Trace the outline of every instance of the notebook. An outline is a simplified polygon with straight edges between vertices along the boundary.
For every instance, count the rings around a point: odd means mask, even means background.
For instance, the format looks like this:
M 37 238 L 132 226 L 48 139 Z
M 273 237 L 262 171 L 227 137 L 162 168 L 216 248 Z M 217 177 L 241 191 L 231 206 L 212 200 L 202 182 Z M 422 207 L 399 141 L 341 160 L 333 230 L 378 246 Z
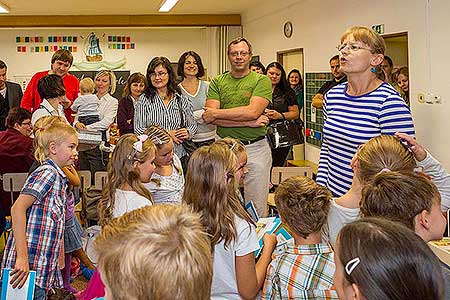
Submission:
M 11 277 L 10 275 L 11 269 L 3 269 L 2 280 L 2 285 L 1 300 L 15 300 L 19 299 L 28 300 L 33 300 L 35 286 L 36 276 L 36 271 L 30 271 L 28 275 L 27 279 L 25 283 L 21 289 L 14 289 L 10 283 Z

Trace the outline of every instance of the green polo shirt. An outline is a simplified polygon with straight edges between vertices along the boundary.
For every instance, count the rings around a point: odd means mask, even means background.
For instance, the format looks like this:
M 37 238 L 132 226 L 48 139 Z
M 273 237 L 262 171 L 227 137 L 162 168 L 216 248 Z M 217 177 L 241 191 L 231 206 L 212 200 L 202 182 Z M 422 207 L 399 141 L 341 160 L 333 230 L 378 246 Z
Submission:
M 249 74 L 242 78 L 233 78 L 230 73 L 223 74 L 213 79 L 210 84 L 207 96 L 208 99 L 216 99 L 220 101 L 220 108 L 223 109 L 245 106 L 249 105 L 250 99 L 254 96 L 258 96 L 266 99 L 270 102 L 272 102 L 272 88 L 270 79 L 266 76 L 251 71 Z M 245 141 L 253 140 L 266 134 L 266 127 L 253 128 L 249 127 L 223 127 L 217 126 L 217 132 L 220 137 L 230 137 Z

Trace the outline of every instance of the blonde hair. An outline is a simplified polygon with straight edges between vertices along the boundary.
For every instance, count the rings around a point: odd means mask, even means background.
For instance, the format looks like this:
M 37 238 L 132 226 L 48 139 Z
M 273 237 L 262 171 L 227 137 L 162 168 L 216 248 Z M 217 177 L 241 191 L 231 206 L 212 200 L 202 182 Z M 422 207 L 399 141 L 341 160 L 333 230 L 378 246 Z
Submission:
M 113 71 L 109 70 L 101 70 L 103 71 L 99 71 L 95 76 L 94 80 L 97 80 L 97 78 L 102 76 L 107 75 L 109 78 L 110 82 L 110 86 L 109 93 L 113 95 L 116 89 L 116 77 Z
M 280 215 L 292 231 L 306 239 L 310 234 L 319 232 L 326 222 L 332 196 L 330 192 L 327 188 L 317 184 L 310 178 L 303 176 L 296 176 L 287 179 L 280 184 L 276 190 L 275 195 L 275 203 Z
M 215 141 L 214 143 L 220 145 L 225 145 L 235 154 L 238 159 L 241 154 L 246 154 L 247 152 L 245 147 L 240 140 L 233 138 L 229 137 L 225 137 L 225 138 Z
M 151 125 L 145 130 L 144 134 L 148 135 L 149 139 L 155 144 L 158 151 L 160 150 L 163 145 L 168 143 L 172 141 L 172 139 L 168 132 L 165 129 L 158 125 Z M 177 166 L 173 165 L 176 171 L 180 174 L 182 173 L 182 169 L 178 168 Z M 157 184 L 159 185 L 159 181 L 155 180 L 151 180 L 153 181 Z
M 87 77 L 85 78 L 83 78 L 80 82 L 80 90 L 83 95 L 87 94 L 91 94 L 93 93 L 95 89 L 95 85 L 93 80 L 91 78 Z
M 365 27 L 359 26 L 355 26 L 346 30 L 340 40 L 341 44 L 349 35 L 352 35 L 355 40 L 363 43 L 368 46 L 373 54 L 382 54 L 384 58 L 386 46 L 384 39 L 377 33 L 371 29 Z M 382 62 L 376 66 L 376 74 L 378 78 L 384 80 L 384 74 L 383 70 L 381 66 Z
M 98 264 L 102 279 L 110 290 L 114 300 L 171 300 L 175 299 L 184 300 L 210 300 L 212 273 L 212 265 L 211 250 L 208 237 L 201 224 L 199 215 L 184 205 L 167 205 L 161 204 L 141 208 L 127 213 L 122 216 L 112 220 L 108 225 L 104 226 L 101 232 L 96 238 L 94 245 L 99 257 Z
M 396 137 L 387 135 L 381 135 L 371 139 L 357 151 L 356 156 L 359 166 L 358 170 L 355 174 L 363 185 L 371 181 L 377 173 L 384 169 L 387 169 L 391 171 L 413 171 L 416 166 L 416 162 L 413 154 L 405 148 L 402 144 Z
M 143 185 L 141 181 L 139 172 L 134 166 L 134 162 L 144 163 L 149 157 L 155 157 L 156 153 L 156 148 L 149 138 L 142 143 L 142 152 L 135 149 L 134 144 L 139 141 L 138 137 L 134 134 L 126 134 L 121 136 L 112 154 L 107 167 L 107 180 L 100 200 L 98 205 L 100 222 L 101 225 L 105 225 L 112 219 L 113 215 L 115 200 L 115 195 L 116 191 L 121 185 L 126 183 L 130 185 L 135 192 L 152 202 L 152 198 L 150 192 Z
M 212 247 L 223 240 L 226 246 L 237 238 L 235 219 L 236 216 L 250 223 L 253 223 L 239 201 L 236 193 L 237 185 L 234 175 L 236 170 L 236 157 L 227 146 L 217 144 L 213 144 L 209 146 L 204 146 L 196 150 L 192 155 L 189 161 L 183 197 L 184 202 L 192 206 L 195 211 L 201 213 L 202 217 L 202 222 L 210 236 Z
M 59 144 L 67 140 L 71 136 L 77 137 L 77 134 L 74 128 L 67 124 L 64 118 L 57 116 L 45 116 L 38 119 L 35 124 L 33 128 L 34 140 L 34 155 L 36 160 L 42 163 L 49 155 L 49 144 L 52 142 Z

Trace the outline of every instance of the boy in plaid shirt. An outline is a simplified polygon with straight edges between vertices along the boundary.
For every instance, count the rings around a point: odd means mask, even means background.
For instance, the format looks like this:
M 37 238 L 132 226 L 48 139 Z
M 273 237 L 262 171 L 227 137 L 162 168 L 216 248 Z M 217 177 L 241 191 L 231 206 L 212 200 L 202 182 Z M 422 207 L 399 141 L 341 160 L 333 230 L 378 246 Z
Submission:
M 73 164 L 77 157 L 77 150 L 78 140 L 76 132 L 70 125 L 61 122 L 53 123 L 48 127 L 40 126 L 40 119 L 36 123 L 34 132 L 36 149 L 35 154 L 36 159 L 42 163 L 28 178 L 18 198 L 11 209 L 12 219 L 12 232 L 8 239 L 1 268 L 11 268 L 11 286 L 22 288 L 28 276 L 30 270 L 36 271 L 36 285 L 34 295 L 34 300 L 41 300 L 46 299 L 47 290 L 53 287 L 62 287 L 62 279 L 60 271 L 59 256 L 63 249 L 63 242 L 65 219 L 65 205 L 68 185 L 66 176 L 61 168 Z M 42 117 L 46 118 L 57 118 L 55 117 Z
M 318 185 L 312 180 L 303 176 L 296 176 L 288 179 L 279 185 L 275 194 L 275 202 L 282 221 L 289 228 L 296 244 L 287 246 L 285 250 L 274 258 L 268 268 L 261 299 L 319 299 L 326 300 L 339 298 L 332 284 L 335 270 L 334 255 L 330 245 L 321 241 L 321 229 L 327 220 L 327 216 L 330 205 L 331 194 L 326 188 Z

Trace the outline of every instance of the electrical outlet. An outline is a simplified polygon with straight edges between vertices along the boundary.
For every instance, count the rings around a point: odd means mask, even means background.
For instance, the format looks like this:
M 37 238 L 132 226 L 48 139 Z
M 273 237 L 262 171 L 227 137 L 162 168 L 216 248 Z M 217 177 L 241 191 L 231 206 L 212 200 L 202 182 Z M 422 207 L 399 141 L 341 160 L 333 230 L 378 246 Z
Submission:
M 418 96 L 418 102 L 421 103 L 425 103 L 425 94 L 421 93 L 419 93 Z

